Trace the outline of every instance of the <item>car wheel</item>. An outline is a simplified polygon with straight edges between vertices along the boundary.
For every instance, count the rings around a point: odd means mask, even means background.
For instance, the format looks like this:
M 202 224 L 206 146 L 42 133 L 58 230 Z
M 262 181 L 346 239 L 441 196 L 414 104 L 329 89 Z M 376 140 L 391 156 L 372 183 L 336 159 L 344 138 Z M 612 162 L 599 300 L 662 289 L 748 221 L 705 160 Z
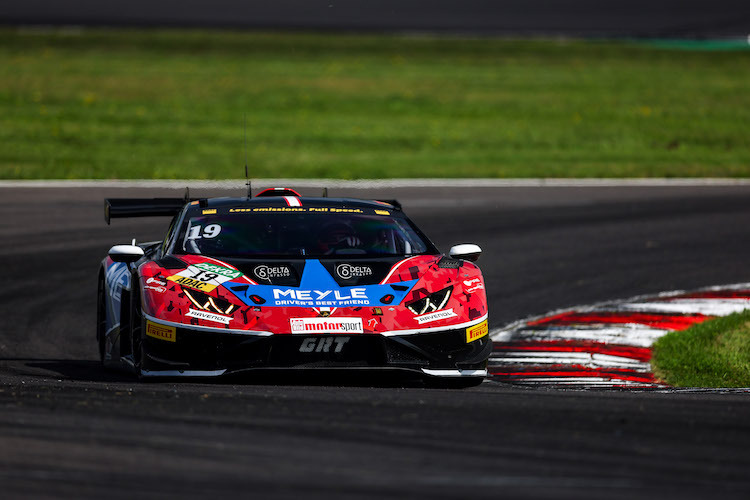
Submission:
M 136 375 L 140 381 L 142 378 L 142 365 L 144 356 L 143 351 L 144 347 L 143 336 L 143 329 L 142 325 L 143 321 L 141 310 L 140 296 L 140 292 L 137 286 L 138 280 L 135 274 L 130 282 L 133 283 L 133 289 L 131 289 L 131 303 L 130 326 L 131 330 L 130 334 L 131 340 L 133 362 Z
M 107 324 L 106 317 L 106 308 L 105 285 L 104 280 L 101 276 L 98 281 L 97 294 L 97 306 L 96 329 L 96 335 L 101 364 L 104 364 L 106 352 L 106 328 Z

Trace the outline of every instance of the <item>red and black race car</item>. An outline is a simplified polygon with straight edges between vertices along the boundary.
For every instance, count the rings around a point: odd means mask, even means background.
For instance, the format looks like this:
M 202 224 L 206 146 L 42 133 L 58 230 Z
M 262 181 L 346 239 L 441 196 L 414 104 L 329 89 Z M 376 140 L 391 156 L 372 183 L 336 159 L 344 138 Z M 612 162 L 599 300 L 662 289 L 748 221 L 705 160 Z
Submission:
M 477 245 L 464 244 L 453 247 L 449 255 L 442 255 L 393 201 L 302 197 L 290 189 L 272 188 L 252 198 L 172 199 L 105 199 L 105 218 L 165 215 L 174 217 L 162 242 L 112 246 L 99 271 L 97 335 L 102 362 L 109 367 L 127 367 L 139 377 L 209 377 L 272 369 L 358 369 L 406 371 L 429 379 L 446 378 L 465 386 L 482 382 L 492 345 L 488 335 L 488 310 L 482 274 L 474 262 L 482 252 Z

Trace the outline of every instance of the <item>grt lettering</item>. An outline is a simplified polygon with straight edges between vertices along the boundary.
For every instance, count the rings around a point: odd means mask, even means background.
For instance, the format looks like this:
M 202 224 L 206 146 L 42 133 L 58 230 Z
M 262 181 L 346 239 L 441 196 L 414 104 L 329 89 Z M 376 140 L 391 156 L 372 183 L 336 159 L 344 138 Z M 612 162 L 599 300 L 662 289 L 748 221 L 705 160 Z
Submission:
M 312 338 L 304 339 L 300 347 L 299 352 L 329 352 L 335 342 L 334 352 L 338 353 L 342 351 L 344 345 L 349 341 L 349 337 L 325 337 L 320 339 Z

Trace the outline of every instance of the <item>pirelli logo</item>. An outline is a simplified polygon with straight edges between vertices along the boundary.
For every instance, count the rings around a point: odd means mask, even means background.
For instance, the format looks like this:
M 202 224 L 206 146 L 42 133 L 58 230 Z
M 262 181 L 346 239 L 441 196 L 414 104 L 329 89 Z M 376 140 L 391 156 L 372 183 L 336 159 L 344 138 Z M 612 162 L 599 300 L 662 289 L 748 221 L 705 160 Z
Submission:
M 146 331 L 146 335 L 155 338 L 172 342 L 176 342 L 176 328 L 168 326 L 157 324 L 147 320 Z
M 488 334 L 488 324 L 487 320 L 486 320 L 476 325 L 466 329 L 466 342 L 469 343 L 485 336 Z

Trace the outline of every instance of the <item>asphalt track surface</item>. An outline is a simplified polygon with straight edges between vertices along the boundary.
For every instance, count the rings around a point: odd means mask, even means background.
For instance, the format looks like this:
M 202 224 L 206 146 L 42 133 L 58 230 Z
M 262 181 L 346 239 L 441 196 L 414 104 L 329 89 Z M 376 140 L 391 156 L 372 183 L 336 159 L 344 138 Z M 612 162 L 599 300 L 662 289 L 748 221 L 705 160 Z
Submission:
M 489 382 L 465 391 L 399 386 L 399 381 L 260 379 L 211 384 L 166 382 L 139 384 L 126 375 L 99 369 L 94 338 L 96 268 L 109 246 L 137 237 L 141 241 L 158 238 L 168 222 L 160 219 L 115 220 L 109 228 L 102 220 L 103 196 L 175 196 L 175 190 L 2 188 L 0 192 L 3 276 L 0 294 L 0 481 L 3 497 L 147 498 L 151 497 L 218 498 L 233 496 L 265 498 L 569 498 L 747 498 L 750 493 L 750 394 L 635 391 L 572 391 L 522 388 Z M 480 261 L 486 277 L 492 327 L 552 309 L 645 293 L 750 280 L 749 265 L 750 187 L 518 187 L 471 189 L 414 188 L 355 192 L 355 196 L 396 196 L 442 250 L 458 242 L 478 242 L 486 251 Z
M 535 0 L 213 0 L 131 0 L 125 2 L 103 2 L 99 0 L 6 0 L 0 4 L 0 24 L 115 26 L 227 27 L 232 28 L 451 33 L 465 35 L 613 37 L 683 37 L 700 38 L 723 37 L 746 37 L 750 32 L 750 4 L 745 0 Z

